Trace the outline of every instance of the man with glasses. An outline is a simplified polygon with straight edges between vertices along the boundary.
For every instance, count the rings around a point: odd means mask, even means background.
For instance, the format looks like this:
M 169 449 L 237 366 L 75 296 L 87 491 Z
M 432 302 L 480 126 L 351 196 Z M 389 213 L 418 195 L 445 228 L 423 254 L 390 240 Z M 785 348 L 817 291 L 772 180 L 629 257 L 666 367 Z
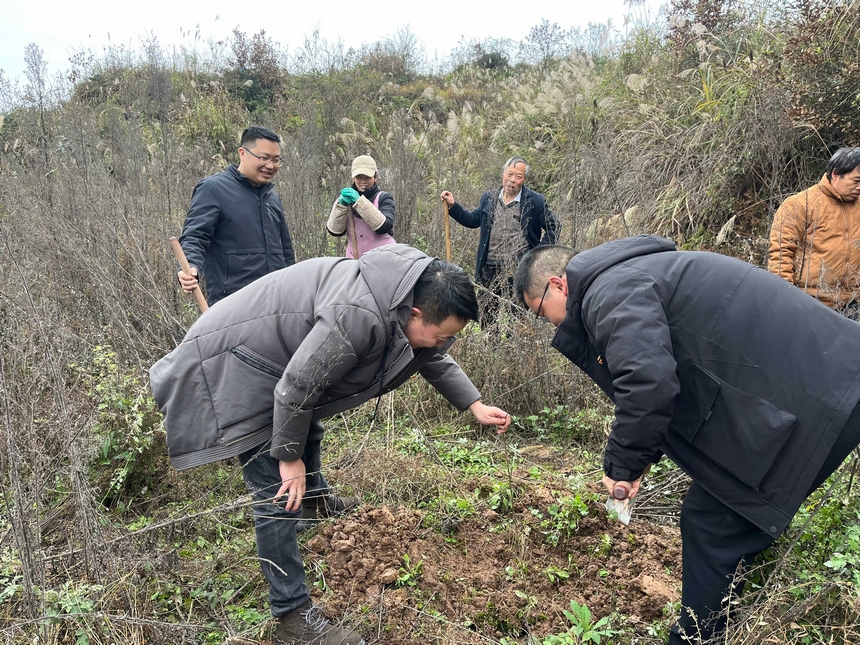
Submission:
M 202 314 L 178 347 L 150 369 L 150 383 L 164 419 L 169 455 L 177 470 L 235 456 L 239 458 L 247 487 L 253 496 L 258 557 L 269 586 L 270 609 L 277 620 L 273 641 L 279 645 L 359 645 L 365 642 L 357 632 L 323 618 L 320 607 L 311 601 L 294 525 L 306 490 L 304 474 L 319 467 L 320 456 L 321 420 L 346 411 L 398 388 L 418 373 L 460 411 L 469 410 L 478 422 L 505 432 L 511 417 L 499 408 L 485 405 L 478 390 L 447 352 L 457 333 L 479 313 L 472 281 L 458 266 L 432 258 L 407 245 L 385 245 L 354 260 L 346 258 L 313 258 L 264 277 Z M 377 576 L 382 569 L 365 573 Z
M 201 180 L 194 189 L 180 240 L 194 277 L 190 277 L 179 271 L 178 277 L 184 291 L 191 293 L 201 277 L 205 277 L 206 297 L 210 306 L 267 274 L 295 263 L 295 257 L 281 202 L 271 183 L 280 166 L 280 136 L 262 127 L 250 127 L 243 131 L 238 152 L 240 161 L 238 166 L 230 165 L 225 171 Z
M 619 482 L 628 482 L 633 497 L 650 465 L 665 454 L 693 479 L 680 515 L 683 555 L 681 616 L 669 639 L 669 644 L 724 642 L 717 637 L 725 628 L 732 595 L 743 593 L 743 578 L 732 581 L 736 571 L 783 532 L 806 497 L 833 473 L 860 441 L 860 328 L 776 276 L 740 260 L 713 253 L 677 251 L 671 240 L 644 235 L 609 242 L 581 253 L 562 246 L 540 246 L 526 254 L 517 267 L 513 285 L 521 302 L 558 328 L 551 344 L 597 383 L 615 405 L 615 418 L 604 454 L 604 484 L 611 494 Z
M 543 304 L 546 298 L 548 292 L 551 285 L 551 281 L 552 280 L 548 279 L 543 291 L 539 302 L 537 307 L 534 311 L 536 317 L 539 321 L 544 322 L 550 322 L 549 318 L 543 314 Z M 561 278 L 563 276 L 552 276 L 557 278 Z

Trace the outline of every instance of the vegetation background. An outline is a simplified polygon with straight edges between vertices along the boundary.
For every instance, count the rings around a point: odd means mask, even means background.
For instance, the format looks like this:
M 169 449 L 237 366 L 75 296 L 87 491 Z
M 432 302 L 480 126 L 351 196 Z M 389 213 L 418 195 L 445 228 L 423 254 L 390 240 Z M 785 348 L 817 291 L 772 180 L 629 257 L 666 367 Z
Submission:
M 166 240 L 179 233 L 194 183 L 236 161 L 238 134 L 251 123 L 270 127 L 284 136 L 283 163 L 276 180 L 299 259 L 342 253 L 341 242 L 325 234 L 324 222 L 355 155 L 370 153 L 381 167 L 380 184 L 397 198 L 396 239 L 442 257 L 445 251 L 439 191 L 449 188 L 461 203 L 474 207 L 483 191 L 498 184 L 503 160 L 516 153 L 532 161 L 528 185 L 544 194 L 563 223 L 562 243 L 582 247 L 641 231 L 673 237 L 682 248 L 716 250 L 762 265 L 771 215 L 786 196 L 817 182 L 833 149 L 860 144 L 860 3 L 856 0 L 672 0 L 665 16 L 644 16 L 634 0 L 626 36 L 602 24 L 575 31 L 541 19 L 521 43 L 496 39 L 462 42 L 440 69 L 428 69 L 419 43 L 407 29 L 354 51 L 314 35 L 288 57 L 264 32 L 167 52 L 154 40 L 133 51 L 122 47 L 76 55 L 64 76 L 50 76 L 37 43 L 26 48 L 27 81 L 18 85 L 0 75 L 0 438 L 0 638 L 7 643 L 219 642 L 260 636 L 266 628 L 265 589 L 253 556 L 253 535 L 237 467 L 223 462 L 178 475 L 166 461 L 163 431 L 147 385 L 147 367 L 178 343 L 196 316 L 195 306 L 180 294 Z M 365 408 L 332 420 L 326 467 L 339 487 L 372 503 L 421 509 L 425 530 L 436 531 L 522 495 L 526 485 L 492 488 L 506 468 L 535 466 L 529 451 L 537 444 L 566 457 L 540 465 L 540 485 L 567 495 L 587 494 L 586 482 L 596 480 L 610 409 L 604 398 L 548 348 L 550 332 L 511 309 L 489 337 L 471 328 L 453 352 L 488 400 L 517 413 L 517 427 L 502 441 L 464 425 L 429 388 L 417 382 L 388 397 L 375 421 Z M 860 513 L 851 464 L 827 492 L 816 498 L 751 581 L 764 593 L 747 595 L 726 643 L 857 643 L 860 604 Z M 659 643 L 672 617 L 637 626 L 618 613 L 602 616 L 544 611 L 544 636 L 529 633 L 543 601 L 527 592 L 515 621 L 475 623 L 470 615 L 432 615 L 446 636 L 422 623 L 422 641 L 508 643 L 597 641 Z M 672 524 L 684 486 L 680 473 L 667 467 L 652 483 L 654 503 L 641 519 Z M 454 261 L 472 269 L 478 232 L 452 224 Z M 528 526 L 515 512 L 492 523 L 522 545 Z M 401 582 L 421 606 L 420 570 L 406 559 Z M 490 477 L 490 494 L 469 487 L 463 473 Z M 364 607 L 355 606 L 354 620 L 377 624 Z M 425 455 L 422 468 L 401 467 L 415 454 Z M 524 590 L 542 572 L 521 570 Z M 373 642 L 410 642 L 379 632 Z M 376 468 L 385 481 L 366 478 Z M 550 537 L 558 527 L 538 525 Z

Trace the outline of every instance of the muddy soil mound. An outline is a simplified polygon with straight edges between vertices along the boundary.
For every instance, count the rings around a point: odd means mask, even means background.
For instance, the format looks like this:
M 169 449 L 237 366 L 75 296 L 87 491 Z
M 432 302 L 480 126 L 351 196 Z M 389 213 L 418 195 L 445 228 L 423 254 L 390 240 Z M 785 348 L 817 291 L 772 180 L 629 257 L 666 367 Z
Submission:
M 479 635 L 519 637 L 529 633 L 538 636 L 565 631 L 570 624 L 561 612 L 574 600 L 589 607 L 595 620 L 614 612 L 625 615 L 627 621 L 643 626 L 663 616 L 666 603 L 678 600 L 681 568 L 680 539 L 677 529 L 634 521 L 629 529 L 607 517 L 605 510 L 592 503 L 572 533 L 561 538 L 556 546 L 547 543 L 546 527 L 533 509 L 546 507 L 547 499 L 519 499 L 506 515 L 487 509 L 442 530 L 429 525 L 423 512 L 404 508 L 364 507 L 348 517 L 324 524 L 307 544 L 307 564 L 320 573 L 314 593 L 324 600 L 332 617 L 364 612 L 366 624 L 375 615 L 381 616 L 373 643 L 481 642 Z

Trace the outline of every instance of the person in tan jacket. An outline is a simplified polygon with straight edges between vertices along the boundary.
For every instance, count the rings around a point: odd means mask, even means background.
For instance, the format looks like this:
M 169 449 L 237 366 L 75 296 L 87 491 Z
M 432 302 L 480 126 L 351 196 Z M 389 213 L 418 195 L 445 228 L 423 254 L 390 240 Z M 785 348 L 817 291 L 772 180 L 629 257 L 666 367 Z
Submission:
M 768 269 L 800 288 L 826 305 L 858 321 L 858 295 L 860 291 L 860 165 L 860 148 L 840 148 L 828 162 L 825 174 L 818 184 L 785 200 L 775 215 L 770 234 Z

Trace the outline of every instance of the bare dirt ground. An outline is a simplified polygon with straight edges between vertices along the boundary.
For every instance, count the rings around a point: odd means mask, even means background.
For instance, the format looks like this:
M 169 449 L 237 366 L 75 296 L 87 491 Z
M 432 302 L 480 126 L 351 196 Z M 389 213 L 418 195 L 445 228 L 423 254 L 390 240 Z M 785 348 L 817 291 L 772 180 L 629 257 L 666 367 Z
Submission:
M 601 505 L 591 502 L 577 529 L 554 545 L 547 543 L 545 529 L 532 509 L 545 510 L 556 498 L 536 487 L 517 498 L 506 514 L 487 509 L 443 529 L 427 525 L 425 514 L 409 508 L 363 507 L 347 517 L 324 523 L 307 543 L 306 564 L 318 573 L 313 594 L 325 602 L 328 613 L 334 620 L 344 617 L 372 643 L 487 643 L 488 639 L 538 637 L 566 631 L 569 624 L 562 612 L 574 600 L 589 607 L 595 620 L 614 612 L 626 616 L 624 628 L 643 632 L 650 622 L 664 618 L 666 603 L 678 601 L 681 564 L 679 532 L 675 528 L 653 525 L 634 519 L 629 529 L 608 517 Z

